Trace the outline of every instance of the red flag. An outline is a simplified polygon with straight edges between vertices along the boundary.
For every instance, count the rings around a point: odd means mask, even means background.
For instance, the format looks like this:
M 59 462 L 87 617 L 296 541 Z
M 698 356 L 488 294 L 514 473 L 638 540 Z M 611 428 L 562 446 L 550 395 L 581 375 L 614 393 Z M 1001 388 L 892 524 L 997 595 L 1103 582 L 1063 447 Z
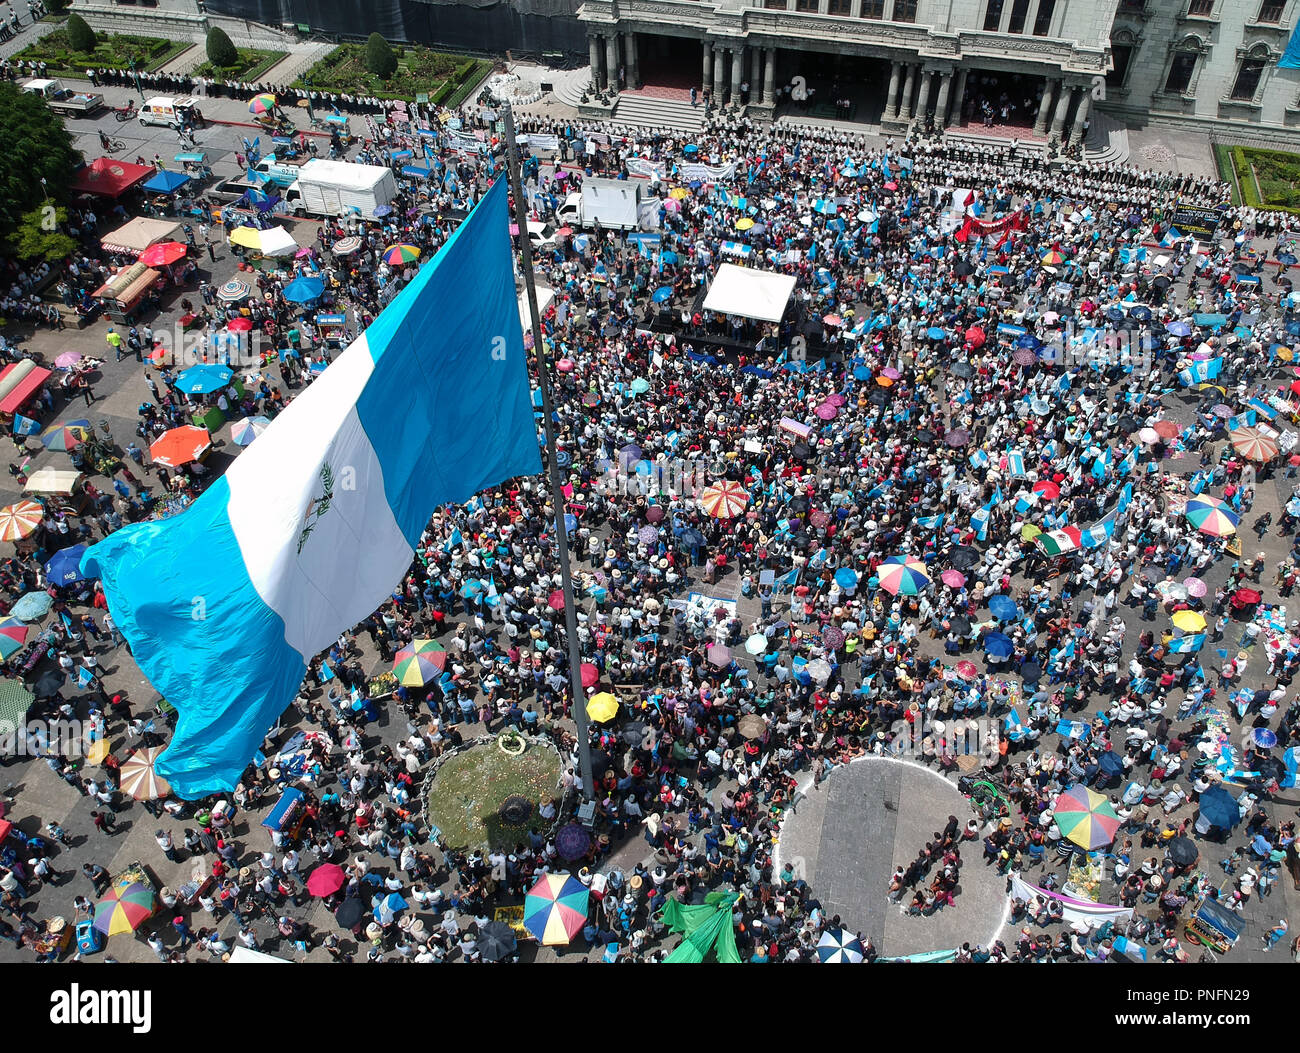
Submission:
M 961 228 L 955 234 L 955 239 L 964 244 L 971 235 L 973 227 L 973 222 L 971 218 L 967 217 Z
M 964 200 L 964 205 L 968 207 L 975 201 L 975 194 L 973 189 L 968 192 L 968 194 Z

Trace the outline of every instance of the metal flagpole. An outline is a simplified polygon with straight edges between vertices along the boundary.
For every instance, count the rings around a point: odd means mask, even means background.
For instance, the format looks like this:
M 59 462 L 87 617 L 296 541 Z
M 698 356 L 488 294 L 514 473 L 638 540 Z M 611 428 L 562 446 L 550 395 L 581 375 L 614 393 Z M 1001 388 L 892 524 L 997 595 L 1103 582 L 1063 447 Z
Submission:
M 564 516 L 565 502 L 559 469 L 556 459 L 557 439 L 553 417 L 553 407 L 533 270 L 531 246 L 527 230 L 527 210 L 521 184 L 520 161 L 511 106 L 505 104 L 502 108 L 505 124 L 507 151 L 507 172 L 514 203 L 515 219 L 522 248 L 522 269 L 529 309 L 542 402 L 545 432 L 549 453 L 549 478 L 554 509 L 554 523 L 562 581 L 573 718 L 577 727 L 579 768 L 586 802 L 593 802 L 594 789 L 585 690 L 581 681 L 581 658 L 578 643 L 576 608 Z

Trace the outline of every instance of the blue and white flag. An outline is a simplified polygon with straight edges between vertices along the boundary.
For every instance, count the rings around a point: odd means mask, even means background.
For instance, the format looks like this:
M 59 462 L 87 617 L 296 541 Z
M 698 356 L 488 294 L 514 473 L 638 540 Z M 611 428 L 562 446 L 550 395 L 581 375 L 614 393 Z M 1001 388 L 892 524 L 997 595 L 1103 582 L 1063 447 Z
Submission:
M 920 528 L 927 530 L 936 530 L 941 526 L 945 518 L 943 514 L 933 516 L 917 517 L 915 521 Z
M 1007 453 L 1007 471 L 1010 478 L 1024 477 L 1026 474 L 1023 452 L 1019 450 L 1012 450 Z
M 1225 426 L 1226 430 L 1232 431 L 1240 427 L 1253 426 L 1257 423 L 1258 416 L 1257 412 L 1253 409 L 1227 419 Z
M 541 472 L 513 274 L 505 180 L 499 179 L 442 248 L 352 345 L 266 429 L 186 511 L 168 519 L 125 527 L 94 546 L 83 557 L 82 570 L 102 579 L 110 609 L 148 680 L 180 712 L 176 733 L 157 766 L 179 796 L 190 799 L 233 788 L 265 734 L 295 695 L 311 658 L 382 603 L 403 578 L 427 521 L 437 508 L 507 479 Z
M 977 469 L 987 467 L 990 462 L 990 456 L 985 450 L 975 450 L 969 457 L 969 462 L 971 466 Z
M 1117 505 L 1116 510 L 1116 515 L 1123 515 L 1131 503 L 1133 498 L 1133 484 L 1130 479 L 1125 485 L 1121 492 L 1120 498 Z
M 1170 640 L 1168 647 L 1169 653 L 1196 653 L 1203 647 L 1207 637 L 1205 633 L 1198 633 L 1181 636 Z
M 1223 357 L 1211 359 L 1196 361 L 1178 373 L 1178 379 L 1183 386 L 1189 386 L 1199 383 L 1207 382 L 1218 377 L 1223 365 Z
M 458 528 L 454 528 L 452 534 L 443 544 L 442 549 L 443 553 L 449 553 L 455 548 L 463 544 L 463 538 L 461 533 Z
M 1137 464 L 1138 458 L 1136 448 L 1131 451 L 1119 465 L 1119 474 L 1124 475 L 1128 475 L 1133 471 Z
M 971 514 L 970 520 L 971 527 L 976 530 L 978 540 L 982 541 L 986 539 L 987 530 L 990 516 L 989 508 L 985 506 Z
M 1111 448 L 1107 447 L 1103 454 L 1095 458 L 1091 469 L 1093 476 L 1100 480 L 1105 478 L 1109 470 L 1113 460 L 1113 454 Z
M 1081 532 L 1081 542 L 1083 548 L 1088 549 L 1104 546 L 1113 536 L 1116 525 L 1116 514 L 1112 513 Z

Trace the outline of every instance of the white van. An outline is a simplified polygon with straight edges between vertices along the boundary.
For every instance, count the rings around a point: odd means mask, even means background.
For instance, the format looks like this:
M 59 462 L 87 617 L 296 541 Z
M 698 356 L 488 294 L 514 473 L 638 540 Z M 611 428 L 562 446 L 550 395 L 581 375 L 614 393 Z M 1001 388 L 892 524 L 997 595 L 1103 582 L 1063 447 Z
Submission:
M 195 101 L 191 98 L 156 97 L 146 101 L 139 110 L 139 121 L 142 126 L 153 125 L 163 125 L 173 127 L 180 127 L 185 115 L 194 109 Z

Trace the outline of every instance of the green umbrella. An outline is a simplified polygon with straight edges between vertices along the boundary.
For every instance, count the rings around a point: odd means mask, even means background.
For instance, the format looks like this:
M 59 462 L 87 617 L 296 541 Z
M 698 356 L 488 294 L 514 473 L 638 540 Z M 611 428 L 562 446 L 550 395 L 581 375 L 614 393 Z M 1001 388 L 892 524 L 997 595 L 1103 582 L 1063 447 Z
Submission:
M 6 727 L 15 729 L 25 724 L 27 712 L 34 701 L 34 696 L 20 681 L 6 678 L 0 680 L 0 723 Z

